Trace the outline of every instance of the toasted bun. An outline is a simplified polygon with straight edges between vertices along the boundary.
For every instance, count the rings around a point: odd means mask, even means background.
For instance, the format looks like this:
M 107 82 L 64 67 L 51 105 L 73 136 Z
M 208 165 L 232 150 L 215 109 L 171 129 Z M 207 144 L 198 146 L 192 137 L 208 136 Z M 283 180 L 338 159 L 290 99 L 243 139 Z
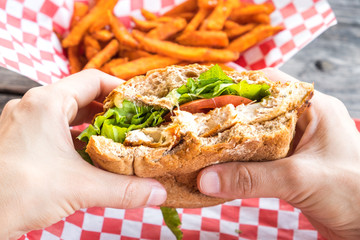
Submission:
M 168 193 L 167 199 L 163 206 L 173 207 L 194 208 L 216 205 L 229 200 L 205 196 L 198 191 L 196 181 L 197 174 L 203 168 L 210 165 L 226 162 L 239 161 L 265 161 L 274 160 L 285 157 L 289 150 L 290 144 L 293 138 L 298 117 L 298 111 L 306 105 L 313 92 L 313 85 L 302 82 L 279 83 L 268 80 L 261 71 L 252 71 L 240 73 L 235 71 L 224 72 L 236 82 L 246 80 L 250 83 L 267 83 L 270 87 L 271 95 L 260 102 L 235 107 L 230 104 L 224 107 L 215 109 L 206 114 L 202 113 L 193 114 L 183 111 L 176 111 L 170 124 L 162 126 L 130 131 L 123 144 L 115 142 L 102 136 L 92 136 L 87 146 L 87 151 L 94 162 L 100 167 L 108 171 L 121 174 L 155 178 L 164 185 Z M 211 66 L 203 66 L 195 64 L 187 66 L 173 66 L 148 72 L 145 76 L 138 76 L 121 85 L 112 92 L 105 101 L 105 110 L 114 106 L 119 106 L 124 99 L 141 104 L 171 109 L 173 105 L 172 100 L 165 97 L 170 91 L 186 83 L 188 77 L 197 77 L 203 72 L 207 71 Z

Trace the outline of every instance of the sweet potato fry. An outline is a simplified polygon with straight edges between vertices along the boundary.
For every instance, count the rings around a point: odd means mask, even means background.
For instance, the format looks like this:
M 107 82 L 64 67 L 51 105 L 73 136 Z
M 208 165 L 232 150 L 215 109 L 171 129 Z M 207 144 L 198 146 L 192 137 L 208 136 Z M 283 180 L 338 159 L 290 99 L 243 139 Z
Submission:
M 115 39 L 113 39 L 109 44 L 92 58 L 89 61 L 85 66 L 84 69 L 94 68 L 98 69 L 106 62 L 110 59 L 118 52 L 119 46 L 119 42 Z
M 114 34 L 108 30 L 104 29 L 103 30 L 99 30 L 93 33 L 92 34 L 93 37 L 98 40 L 104 42 L 106 42 L 110 40 L 114 37 Z
M 237 37 L 253 29 L 256 25 L 257 24 L 251 23 L 244 25 L 237 24 L 237 26 L 227 28 L 226 27 L 224 31 L 230 40 Z
M 90 46 L 86 46 L 88 47 L 85 47 L 85 55 L 87 60 L 89 60 L 93 58 L 100 50 L 98 50 Z
M 186 32 L 181 35 L 177 38 L 176 39 L 177 42 L 183 45 L 191 46 L 212 47 L 220 48 L 228 46 L 229 42 L 227 35 L 224 32 L 220 31 L 194 31 L 192 32 Z
M 230 20 L 226 20 L 228 21 L 225 21 L 224 26 L 225 29 L 228 29 L 240 27 L 241 25 L 236 22 Z
M 154 20 L 156 20 L 158 18 L 155 14 L 151 12 L 146 10 L 147 9 L 142 8 L 141 11 L 142 16 L 147 20 L 149 21 Z
M 126 50 L 128 51 L 123 51 L 121 54 L 122 57 L 127 58 L 131 61 L 139 58 L 148 57 L 153 55 L 145 51 L 139 50 L 134 50 L 136 51 L 130 50 Z
M 226 20 L 229 16 L 231 13 L 233 8 L 234 8 L 240 5 L 238 0 L 227 0 L 224 4 L 223 0 L 219 0 L 217 5 L 213 11 L 209 16 L 203 23 L 200 29 L 203 30 L 211 30 L 220 31 L 223 27 Z
M 235 51 L 242 52 L 255 45 L 261 41 L 277 33 L 282 30 L 283 30 L 283 27 L 279 26 L 263 25 L 259 25 L 249 32 L 232 41 L 229 46 L 228 49 Z
M 198 0 L 198 7 L 201 8 L 206 8 L 210 9 L 215 8 L 218 3 L 218 0 Z
M 187 22 L 190 22 L 191 20 L 195 15 L 195 13 L 193 12 L 184 12 L 182 13 L 181 13 L 177 15 L 178 17 L 186 19 Z
M 273 4 L 269 3 L 265 3 L 263 4 L 253 4 L 245 6 L 241 6 L 233 9 L 232 13 L 230 15 L 230 19 L 237 21 L 239 17 L 240 18 L 244 18 L 245 16 L 249 16 L 257 14 L 268 14 L 268 15 L 273 12 L 275 8 Z
M 196 11 L 197 7 L 197 1 L 195 0 L 188 0 L 176 6 L 165 13 L 164 12 L 163 16 L 176 16 L 181 13 L 186 12 L 192 12 Z
M 161 22 L 155 21 L 147 21 L 138 19 L 134 17 L 131 17 L 132 20 L 135 24 L 135 28 L 145 32 L 147 32 L 160 25 L 161 25 Z
M 163 23 L 169 22 L 173 20 L 175 18 L 173 17 L 162 16 L 152 21 Z
M 264 13 L 260 13 L 260 14 L 249 15 L 241 16 L 236 19 L 237 22 L 241 24 L 252 23 L 270 24 L 271 20 L 269 15 Z
M 78 45 L 88 29 L 95 21 L 105 15 L 107 11 L 112 11 L 117 2 L 117 0 L 100 0 L 90 11 L 87 15 L 82 18 L 79 22 L 75 24 L 73 28 L 70 32 L 68 36 L 62 41 L 62 46 L 65 48 Z
M 87 34 L 84 38 L 85 53 L 86 57 L 88 60 L 90 59 L 98 53 L 101 49 L 101 47 L 98 41 L 91 36 Z
M 168 66 L 173 65 L 181 61 L 181 60 L 176 59 L 158 55 L 148 57 L 140 58 L 136 60 L 125 63 L 111 68 L 111 73 L 115 76 L 126 80 L 139 75 L 144 74 L 148 71 L 153 69 L 160 68 Z
M 74 9 L 72 18 L 70 24 L 70 29 L 72 29 L 75 24 L 80 21 L 81 18 L 85 16 L 88 12 L 89 8 L 87 4 L 80 2 L 74 2 Z
M 234 61 L 239 57 L 239 53 L 230 50 L 224 49 L 217 49 L 197 47 L 192 47 L 184 46 L 171 42 L 167 41 L 163 41 L 149 38 L 140 34 L 136 31 L 133 31 L 133 35 L 140 43 L 145 50 L 159 54 L 180 59 L 193 62 L 202 62 L 206 61 L 219 62 L 223 62 Z
M 116 39 L 119 41 L 120 45 L 123 45 L 128 46 L 133 48 L 137 48 L 138 47 L 138 43 L 137 42 L 127 30 L 123 24 L 110 12 L 108 12 L 108 16 L 112 32 L 114 33 Z
M 106 73 L 111 74 L 110 70 L 111 68 L 127 62 L 129 60 L 126 58 L 116 58 L 114 59 L 113 59 L 108 62 L 101 67 L 101 71 L 102 71 Z
M 253 46 L 264 39 L 281 31 L 283 27 L 274 27 L 270 25 L 270 14 L 275 9 L 273 3 L 254 4 L 250 1 L 230 0 L 187 0 L 160 16 L 145 9 L 140 9 L 145 21 L 132 17 L 136 30 L 129 32 L 126 28 L 112 12 L 118 0 L 92 0 L 89 6 L 80 2 L 75 2 L 70 34 L 62 42 L 63 47 L 67 48 L 71 73 L 75 73 L 83 68 L 96 68 L 121 78 L 127 79 L 140 74 L 144 74 L 149 70 L 174 64 L 185 64 L 198 62 L 204 64 L 217 63 L 219 64 L 236 60 L 240 53 Z M 228 69 L 224 64 L 223 68 Z
M 119 57 L 123 57 L 122 53 L 129 51 L 135 51 L 136 49 L 123 45 L 120 44 L 119 47 L 119 53 L 118 51 Z
M 102 49 L 101 48 L 100 44 L 99 43 L 96 39 L 91 36 L 87 34 L 88 35 L 85 35 L 84 39 L 84 43 L 85 47 L 90 46 L 98 50 Z
M 108 16 L 106 13 L 102 18 L 98 19 L 95 23 L 90 26 L 88 31 L 89 33 L 93 33 L 100 30 L 104 29 L 106 26 L 110 25 Z
M 197 30 L 197 29 L 201 23 L 208 15 L 211 11 L 211 10 L 205 8 L 201 8 L 192 19 L 188 25 L 186 27 L 184 31 L 185 32 L 189 32 Z
M 171 21 L 160 25 L 154 29 L 150 31 L 147 35 L 147 37 L 148 37 L 161 40 L 165 40 L 173 36 L 185 28 L 187 24 L 186 20 L 182 18 L 175 18 Z
M 82 65 L 79 54 L 79 50 L 78 46 L 73 46 L 75 47 L 70 47 L 67 49 L 68 57 L 70 67 L 70 73 L 73 74 L 78 72 L 81 71 L 83 66 Z
M 235 71 L 235 69 L 225 64 L 221 63 L 217 64 L 220 66 L 222 70 L 229 71 Z
M 230 71 L 234 71 L 235 69 L 223 63 L 219 63 L 205 62 L 206 63 L 201 63 L 201 65 L 203 65 L 208 66 L 218 64 L 222 70 Z

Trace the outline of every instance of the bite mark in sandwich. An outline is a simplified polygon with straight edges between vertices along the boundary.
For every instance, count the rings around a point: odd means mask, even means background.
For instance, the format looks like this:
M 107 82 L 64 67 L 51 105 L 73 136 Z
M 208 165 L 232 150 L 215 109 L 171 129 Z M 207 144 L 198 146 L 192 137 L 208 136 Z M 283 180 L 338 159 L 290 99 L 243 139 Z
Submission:
M 215 205 L 230 200 L 205 196 L 198 191 L 196 184 L 196 178 L 199 171 L 206 166 L 223 162 L 236 161 L 263 161 L 274 160 L 286 156 L 294 134 L 298 111 L 310 97 L 313 91 L 313 85 L 301 82 L 280 83 L 271 81 L 260 71 L 252 71 L 240 73 L 235 71 L 224 71 L 217 65 L 211 67 L 194 64 L 187 66 L 173 66 L 148 72 L 145 76 L 138 76 L 121 85 L 110 94 L 105 101 L 104 112 L 96 117 L 93 123 L 78 137 L 82 140 L 88 142 L 87 151 L 92 159 L 99 167 L 115 173 L 155 178 L 164 185 L 169 195 L 163 206 L 174 207 L 201 207 Z

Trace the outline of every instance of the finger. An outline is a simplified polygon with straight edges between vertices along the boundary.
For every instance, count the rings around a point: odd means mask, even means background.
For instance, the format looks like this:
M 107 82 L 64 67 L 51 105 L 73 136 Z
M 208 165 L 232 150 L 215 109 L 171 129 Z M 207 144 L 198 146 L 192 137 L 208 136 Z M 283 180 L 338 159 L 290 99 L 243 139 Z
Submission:
M 342 136 L 346 136 L 346 138 L 349 143 L 354 142 L 358 142 L 358 136 L 355 124 L 343 103 L 339 100 L 335 98 L 317 91 L 316 91 L 312 100 L 310 108 L 307 110 L 303 119 L 299 119 L 298 126 L 304 133 L 295 151 L 299 154 L 302 148 L 312 151 L 320 144 L 327 146 L 331 146 L 332 149 L 341 149 L 342 152 L 346 152 L 351 150 L 351 146 L 346 142 L 340 142 L 332 136 L 338 136 L 340 140 Z M 314 142 L 313 139 L 321 139 L 321 141 Z
M 293 77 L 277 69 L 273 68 L 266 68 L 261 70 L 263 72 L 264 72 L 267 77 L 271 80 L 276 82 L 279 81 L 283 83 L 291 81 L 300 81 Z
M 130 208 L 135 208 L 149 206 L 156 206 L 162 204 L 166 199 L 166 192 L 162 185 L 153 179 L 141 178 L 133 176 L 127 176 L 106 172 L 90 165 L 86 164 L 86 169 L 82 170 L 83 174 L 81 180 L 82 184 L 80 188 L 81 190 L 78 196 L 82 207 L 92 207 L 96 206 L 101 207 L 108 207 L 125 209 Z
M 115 88 L 124 81 L 120 79 L 104 73 L 100 71 L 93 69 L 88 69 L 90 70 L 85 70 L 67 77 L 56 83 L 48 86 L 48 90 L 50 94 L 54 93 L 54 97 L 60 97 L 59 101 L 62 101 L 63 110 L 67 115 L 69 123 L 74 119 L 76 115 L 78 110 L 86 106 L 95 100 L 95 101 L 102 102 L 107 95 Z
M 288 156 L 290 156 L 294 154 L 294 153 L 298 148 L 300 141 L 302 141 L 303 138 L 309 138 L 308 133 L 306 135 L 305 132 L 306 129 L 314 118 L 313 112 L 312 109 L 312 104 L 306 108 L 306 109 L 300 116 L 298 120 L 296 125 L 295 134 L 293 139 L 291 143 L 290 149 L 287 155 Z
M 54 86 L 62 90 L 66 90 L 70 95 L 76 99 L 79 107 L 83 107 L 87 105 L 94 100 L 100 102 L 102 102 L 109 93 L 115 88 L 119 85 L 124 82 L 124 80 L 107 74 L 101 71 L 94 69 L 88 69 L 72 75 L 66 78 L 65 78 L 53 85 Z
M 339 125 L 339 122 L 347 124 L 352 123 L 354 122 L 344 104 L 338 99 L 329 95 L 320 92 L 316 90 L 314 96 L 312 100 L 313 110 L 320 119 L 318 120 L 326 120 L 325 122 L 330 125 L 328 126 L 331 127 L 335 127 Z M 331 115 L 330 119 L 329 115 Z M 324 119 L 327 118 L 329 119 Z
M 210 196 L 233 199 L 240 198 L 276 197 L 277 198 L 288 199 L 287 193 L 291 191 L 288 169 L 287 169 L 289 158 L 280 160 L 268 162 L 255 162 L 241 163 L 235 162 L 215 165 L 206 168 L 199 173 L 197 182 L 200 192 Z
M 70 124 L 72 126 L 80 125 L 84 123 L 91 123 L 95 115 L 99 113 L 103 112 L 103 104 L 99 103 L 100 102 L 93 101 L 88 105 L 80 109 L 79 110 L 75 118 Z

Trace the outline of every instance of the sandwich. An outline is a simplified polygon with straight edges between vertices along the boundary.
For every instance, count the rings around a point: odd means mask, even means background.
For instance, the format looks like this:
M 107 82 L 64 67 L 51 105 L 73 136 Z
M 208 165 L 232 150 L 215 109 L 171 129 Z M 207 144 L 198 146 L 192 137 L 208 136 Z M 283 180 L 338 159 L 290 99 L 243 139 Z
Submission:
M 211 165 L 236 161 L 270 161 L 285 157 L 289 150 L 295 131 L 295 126 L 300 114 L 308 104 L 313 92 L 313 84 L 297 81 L 283 83 L 269 80 L 262 71 L 250 71 L 242 72 L 222 70 L 217 64 L 209 66 L 195 64 L 186 66 L 173 66 L 149 71 L 146 75 L 137 76 L 120 85 L 109 94 L 104 103 L 104 112 L 95 117 L 92 124 L 80 134 L 79 139 L 87 142 L 86 151 L 95 165 L 113 173 L 153 178 L 157 180 L 167 189 L 168 197 L 162 206 L 174 208 L 195 208 L 215 205 L 231 200 L 206 196 L 199 192 L 196 179 L 200 170 Z

